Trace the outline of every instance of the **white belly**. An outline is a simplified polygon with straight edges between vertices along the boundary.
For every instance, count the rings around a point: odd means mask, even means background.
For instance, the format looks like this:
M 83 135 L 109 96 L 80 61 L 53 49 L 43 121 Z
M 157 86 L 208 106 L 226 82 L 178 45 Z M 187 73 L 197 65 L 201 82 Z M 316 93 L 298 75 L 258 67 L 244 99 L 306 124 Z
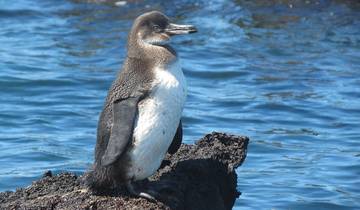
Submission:
M 153 85 L 153 89 L 149 97 L 143 100 L 139 106 L 139 111 L 133 135 L 134 139 L 134 145 L 133 149 L 129 151 L 131 164 L 127 176 L 136 180 L 142 180 L 152 175 L 159 168 L 164 157 L 175 135 L 180 120 L 186 97 L 186 82 L 179 62 L 176 62 L 167 69 L 157 68 Z

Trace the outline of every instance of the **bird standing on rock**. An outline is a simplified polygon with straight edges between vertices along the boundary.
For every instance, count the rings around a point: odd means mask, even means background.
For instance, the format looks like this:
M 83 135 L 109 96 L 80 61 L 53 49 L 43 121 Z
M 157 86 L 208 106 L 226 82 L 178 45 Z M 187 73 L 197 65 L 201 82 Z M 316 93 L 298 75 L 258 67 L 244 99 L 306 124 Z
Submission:
M 87 184 L 93 189 L 113 188 L 124 184 L 131 194 L 150 199 L 155 198 L 146 192 L 139 192 L 134 189 L 131 182 L 145 179 L 154 174 L 159 167 L 167 152 L 175 153 L 181 144 L 182 132 L 181 116 L 187 93 L 186 81 L 175 50 L 169 44 L 170 39 L 173 35 L 194 33 L 198 30 L 193 25 L 179 25 L 171 23 L 165 15 L 156 11 L 152 11 L 139 16 L 134 22 L 128 38 L 128 52 L 121 71 L 112 85 L 108 93 L 105 104 L 100 116 L 97 133 L 97 141 L 95 151 L 95 162 L 93 168 L 86 176 Z

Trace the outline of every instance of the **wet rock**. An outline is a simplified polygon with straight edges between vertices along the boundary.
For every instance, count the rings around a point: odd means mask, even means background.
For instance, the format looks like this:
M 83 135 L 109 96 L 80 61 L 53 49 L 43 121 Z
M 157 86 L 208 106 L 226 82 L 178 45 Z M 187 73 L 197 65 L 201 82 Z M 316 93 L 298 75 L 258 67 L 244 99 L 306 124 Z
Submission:
M 43 177 L 42 175 L 43 178 L 48 177 L 52 177 L 52 173 L 49 169 L 48 171 L 44 172 Z
M 149 180 L 136 183 L 136 187 L 144 189 L 146 191 L 157 193 L 157 202 L 151 202 L 145 199 L 132 197 L 123 189 L 109 190 L 110 191 L 95 194 L 87 189 L 81 182 L 82 178 L 70 173 L 64 173 L 53 176 L 50 171 L 46 172 L 42 179 L 34 182 L 28 187 L 19 189 L 14 192 L 6 192 L 0 193 L 0 209 L 120 209 L 192 209 L 196 210 L 207 209 L 231 209 L 234 204 L 235 200 L 240 194 L 236 189 L 237 183 L 237 177 L 235 170 L 245 160 L 247 147 L 249 139 L 245 137 L 224 134 L 222 133 L 212 132 L 201 139 L 194 145 L 189 145 L 183 144 L 178 151 L 174 155 L 166 157 L 160 169 Z

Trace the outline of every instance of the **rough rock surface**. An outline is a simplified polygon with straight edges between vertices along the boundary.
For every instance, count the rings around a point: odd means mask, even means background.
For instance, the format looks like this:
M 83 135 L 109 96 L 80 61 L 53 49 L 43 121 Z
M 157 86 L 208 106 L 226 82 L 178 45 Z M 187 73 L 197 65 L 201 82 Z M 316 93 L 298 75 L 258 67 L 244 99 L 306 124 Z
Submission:
M 46 172 L 43 178 L 34 182 L 28 187 L 19 189 L 14 192 L 6 192 L 0 193 L 0 209 L 116 209 L 192 209 L 196 210 L 207 209 L 231 209 L 236 199 L 240 194 L 236 189 L 237 183 L 237 176 L 234 170 L 245 161 L 247 147 L 249 139 L 247 137 L 243 137 L 214 132 L 200 139 L 195 145 L 189 145 L 183 144 L 177 153 L 171 156 L 166 157 L 160 169 L 147 181 L 136 183 L 136 187 L 157 194 L 157 202 L 151 202 L 145 199 L 132 197 L 123 189 L 119 189 L 95 194 L 87 189 L 82 183 L 82 178 L 70 173 L 64 173 L 54 176 L 50 172 Z

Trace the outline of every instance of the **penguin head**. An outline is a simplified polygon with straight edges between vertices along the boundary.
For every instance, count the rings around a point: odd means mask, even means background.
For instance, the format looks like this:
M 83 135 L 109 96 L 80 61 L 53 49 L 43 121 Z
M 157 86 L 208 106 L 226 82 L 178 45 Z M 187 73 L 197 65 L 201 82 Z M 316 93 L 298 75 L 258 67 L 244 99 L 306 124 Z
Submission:
M 175 35 L 194 33 L 198 31 L 194 26 L 190 25 L 182 25 L 174 24 L 170 22 L 169 18 L 160 12 L 156 11 L 152 11 L 144 14 L 138 17 L 135 21 L 131 31 L 130 36 L 135 36 L 137 40 L 149 45 L 153 45 L 160 46 L 165 45 L 169 42 L 171 37 Z

